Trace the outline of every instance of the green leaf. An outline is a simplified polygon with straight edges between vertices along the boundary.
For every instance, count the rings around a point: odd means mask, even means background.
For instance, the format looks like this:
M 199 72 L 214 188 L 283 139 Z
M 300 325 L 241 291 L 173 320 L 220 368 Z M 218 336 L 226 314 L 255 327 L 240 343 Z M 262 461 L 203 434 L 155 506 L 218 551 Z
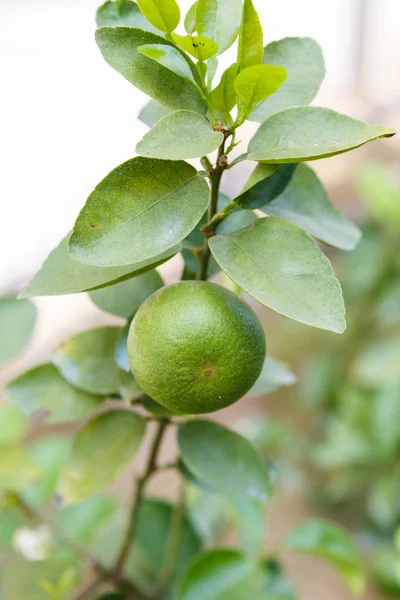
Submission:
M 199 487 L 198 484 L 190 485 L 186 484 L 186 495 L 185 499 L 188 513 L 188 517 L 194 528 L 200 537 L 204 545 L 210 546 L 216 542 L 225 528 L 228 522 L 227 515 L 228 502 L 226 498 L 221 495 Z
M 276 561 L 271 559 L 266 562 L 266 570 L 268 577 L 265 600 L 297 600 L 297 596 L 294 591 L 293 587 L 289 581 L 282 572 L 281 565 Z
M 246 555 L 256 558 L 262 553 L 265 540 L 265 506 L 263 502 L 254 499 L 239 497 L 231 497 L 230 502 L 234 511 L 234 525 L 237 529 L 239 534 L 240 547 Z
M 257 221 L 253 226 L 226 236 L 218 235 L 210 239 L 210 248 L 216 260 L 227 274 L 242 288 L 262 304 L 285 316 L 306 324 L 340 333 L 345 330 L 344 305 L 340 285 L 333 275 L 331 264 L 305 232 L 301 229 L 285 220 L 275 217 L 268 217 Z
M 60 469 L 66 457 L 71 445 L 71 438 L 60 435 L 50 435 L 36 441 L 29 446 L 29 453 L 39 468 L 41 475 L 35 483 L 28 488 L 24 490 L 24 499 L 32 506 L 42 507 L 47 500 L 54 496 Z
M 17 357 L 27 344 L 31 338 L 34 328 L 36 320 L 36 308 L 32 303 L 26 300 L 19 300 L 14 297 L 0 297 L 0 329 L 1 333 L 0 344 L 0 367 L 11 360 Z
M 39 468 L 27 449 L 15 446 L 0 445 L 0 491 L 20 491 L 36 480 L 40 478 L 41 473 Z
M 94 304 L 106 312 L 128 319 L 134 315 L 144 301 L 154 292 L 164 285 L 162 278 L 157 271 L 153 270 L 137 277 L 109 286 L 105 288 L 89 292 L 89 295 Z
M 219 85 L 213 90 L 211 95 L 213 104 L 218 111 L 223 114 L 229 113 L 233 109 L 236 104 L 236 98 L 235 83 L 238 67 L 237 63 L 235 63 L 226 69 L 221 78 Z
M 259 163 L 246 183 L 241 193 L 235 199 L 238 205 L 246 209 L 253 210 L 267 205 L 283 192 L 290 182 L 297 167 L 297 164 L 281 165 L 272 165 Z
M 26 418 L 19 408 L 10 404 L 3 404 L 0 407 L 0 445 L 6 445 L 18 442 L 25 433 L 28 425 Z
M 183 36 L 176 34 L 172 35 L 174 42 L 199 61 L 204 62 L 217 54 L 218 50 L 218 46 L 214 41 L 203 35 L 191 35 Z
M 400 381 L 400 375 L 398 367 L 400 359 L 400 337 L 398 334 L 393 336 L 375 340 L 367 344 L 362 350 L 355 362 L 353 369 L 353 375 L 363 386 L 377 388 L 383 385 Z
M 286 364 L 271 357 L 272 356 L 267 356 L 264 362 L 264 365 L 261 374 L 259 378 L 249 392 L 250 395 L 260 395 L 271 394 L 283 386 L 291 386 L 296 383 L 297 379 L 293 372 L 288 368 Z
M 220 234 L 226 234 L 234 232 L 250 225 L 256 222 L 257 218 L 255 214 L 248 210 L 238 209 L 234 209 L 217 227 L 217 232 Z
M 391 456 L 396 450 L 400 441 L 400 411 L 399 394 L 400 386 L 398 382 L 389 382 L 384 384 L 375 397 L 372 406 L 372 421 L 374 436 L 384 452 Z M 396 495 L 396 505 L 397 503 L 397 493 Z
M 65 531 L 67 531 L 70 538 L 78 541 L 83 544 L 88 544 L 92 542 L 97 532 L 112 516 L 116 509 L 116 503 L 111 497 L 97 495 L 76 504 L 63 508 L 57 512 L 56 517 L 57 524 Z
M 132 547 L 132 553 L 128 562 L 127 569 L 129 575 L 146 589 L 151 588 L 160 583 L 164 564 L 167 557 L 169 539 L 170 535 L 174 510 L 173 506 L 161 500 L 147 499 L 141 503 L 139 509 L 135 542 Z M 191 559 L 196 555 L 200 548 L 200 541 L 184 514 L 177 556 L 173 574 L 173 578 L 179 575 Z
M 355 149 L 370 141 L 384 137 L 391 137 L 395 134 L 394 130 L 380 126 L 365 123 L 326 108 L 305 106 L 289 108 L 271 116 L 263 123 L 250 142 L 248 159 L 271 163 L 289 163 L 321 159 Z
M 140 397 L 142 395 L 142 391 L 130 371 L 128 372 L 125 370 L 120 370 L 119 375 L 119 393 L 121 397 L 125 402 L 129 404 Z
M 138 51 L 143 55 L 157 62 L 179 76 L 192 82 L 195 83 L 192 71 L 188 63 L 179 50 L 171 46 L 167 46 L 164 44 L 148 44 L 150 45 L 139 46 Z
M 359 555 L 350 538 L 345 532 L 328 522 L 319 520 L 313 520 L 305 523 L 294 530 L 287 539 L 285 545 L 287 549 L 314 555 L 323 558 L 332 565 L 336 569 L 346 582 L 352 592 L 358 595 L 362 594 L 365 588 L 365 577 L 362 564 Z
M 23 413 L 29 416 L 41 411 L 48 412 L 48 422 L 53 423 L 78 420 L 86 416 L 98 408 L 103 399 L 73 387 L 66 382 L 53 365 L 49 364 L 44 364 L 23 374 L 9 384 L 6 389 L 6 393 L 10 400 L 20 408 Z
M 197 0 L 196 0 L 191 7 L 187 13 L 184 22 L 186 32 L 190 35 L 196 30 L 196 20 L 197 4 Z
M 164 407 L 148 396 L 144 395 L 141 399 L 141 403 L 144 409 L 151 414 L 157 418 L 169 418 L 174 416 L 174 413 Z
M 125 410 L 113 410 L 96 417 L 90 421 L 79 430 L 74 439 L 71 452 L 62 469 L 58 485 L 58 490 L 64 505 L 73 504 L 97 492 L 110 483 L 129 465 L 137 451 L 145 434 L 146 422 L 138 414 Z
M 234 432 L 212 422 L 200 420 L 194 420 L 180 426 L 178 434 L 178 440 L 181 457 L 185 465 L 196 478 L 223 494 L 228 495 L 247 496 L 255 499 L 266 500 L 272 492 L 268 473 L 253 447 L 246 439 Z
M 171 42 L 155 34 L 137 29 L 123 27 L 121 28 L 102 28 L 96 32 L 96 41 L 107 63 L 120 73 L 131 83 L 142 91 L 162 104 L 172 109 L 184 109 L 193 110 L 201 114 L 205 114 L 207 110 L 207 105 L 197 86 L 192 82 L 177 75 L 160 64 L 140 53 L 136 48 L 151 44 L 163 44 L 169 46 L 174 46 Z M 199 76 L 194 65 L 189 61 L 195 80 L 200 84 Z
M 180 19 L 180 10 L 176 0 L 137 0 L 139 6 L 141 11 L 150 23 L 155 27 L 163 32 L 170 33 L 178 26 Z
M 287 79 L 277 92 L 259 104 L 249 117 L 251 121 L 263 122 L 273 114 L 291 106 L 298 106 L 310 104 L 317 94 L 325 75 L 325 69 L 324 60 L 320 46 L 312 38 L 295 38 L 291 37 L 270 43 L 265 47 L 263 62 L 267 64 L 276 65 L 284 67 L 287 73 Z
M 218 549 L 202 553 L 192 562 L 181 581 L 176 594 L 176 600 L 244 600 L 244 598 L 254 600 L 264 600 L 263 587 L 265 577 L 260 566 L 256 563 L 251 561 L 238 551 L 226 549 Z
M 387 227 L 393 228 L 398 231 L 400 230 L 400 185 L 395 171 L 391 172 L 389 168 L 377 163 L 369 162 L 363 164 L 358 170 L 355 180 L 356 187 L 359 193 L 362 202 L 368 210 L 368 214 L 376 221 Z
M 160 104 L 154 100 L 150 100 L 142 109 L 138 115 L 138 119 L 144 123 L 149 127 L 152 127 L 157 121 L 171 112 L 170 109 Z
M 218 54 L 222 54 L 226 50 L 233 44 L 238 35 L 241 23 L 242 9 L 242 0 L 198 0 L 197 4 L 196 21 L 196 29 L 199 35 L 203 35 L 215 41 L 218 46 Z
M 166 161 L 137 157 L 125 163 L 113 171 L 97 186 L 79 215 L 70 239 L 70 251 L 73 257 L 86 263 L 104 266 L 124 265 L 146 260 L 155 257 L 186 237 L 200 220 L 208 205 L 209 189 L 206 182 L 191 165 L 184 162 Z
M 130 319 L 126 324 L 122 330 L 116 344 L 114 357 L 117 364 L 120 369 L 126 372 L 131 373 L 129 362 L 127 348 L 127 340 L 132 320 Z
M 155 125 L 139 142 L 136 147 L 137 154 L 151 158 L 178 160 L 189 158 L 196 158 L 207 155 L 217 149 L 222 143 L 224 139 L 223 133 L 215 131 L 209 121 L 197 113 L 184 110 L 171 113 L 160 120 Z
M 240 100 L 239 111 L 243 118 L 247 116 L 260 101 L 275 93 L 286 79 L 286 72 L 284 68 L 276 65 L 253 65 L 244 69 L 239 73 L 235 81 L 235 90 L 237 95 Z
M 398 551 L 390 545 L 384 545 L 378 548 L 373 558 L 373 575 L 377 585 L 388 597 L 396 598 L 400 593 L 400 580 L 399 557 Z
M 82 332 L 74 336 L 62 344 L 55 352 L 52 361 L 66 381 L 80 389 L 93 394 L 103 395 L 119 393 L 119 370 L 114 358 L 115 347 L 122 329 L 118 327 L 103 327 Z
M 68 241 L 70 236 L 68 235 L 61 242 L 59 246 L 52 251 L 43 266 L 33 278 L 26 288 L 21 292 L 20 297 L 63 295 L 82 292 L 105 287 L 140 275 L 167 261 L 181 250 L 179 244 L 158 255 L 137 263 L 120 267 L 105 267 L 89 266 L 73 259 L 68 252 Z
M 115 27 L 119 26 L 134 27 L 151 32 L 158 33 L 158 30 L 151 25 L 143 15 L 138 6 L 133 2 L 129 0 L 124 0 L 118 11 L 117 2 L 108 0 L 97 10 L 96 19 L 97 27 L 111 26 Z
M 242 70 L 248 67 L 261 64 L 263 61 L 264 50 L 263 45 L 263 33 L 260 21 L 252 0 L 244 0 L 241 26 L 239 35 L 238 56 L 238 61 L 239 69 Z
M 330 202 L 326 192 L 315 172 L 307 165 L 299 164 L 291 180 L 279 196 L 261 210 L 271 215 L 285 218 L 302 228 L 308 233 L 327 244 L 346 250 L 353 250 L 361 239 L 361 232 L 357 226 L 346 219 Z M 281 168 L 291 167 L 288 165 Z

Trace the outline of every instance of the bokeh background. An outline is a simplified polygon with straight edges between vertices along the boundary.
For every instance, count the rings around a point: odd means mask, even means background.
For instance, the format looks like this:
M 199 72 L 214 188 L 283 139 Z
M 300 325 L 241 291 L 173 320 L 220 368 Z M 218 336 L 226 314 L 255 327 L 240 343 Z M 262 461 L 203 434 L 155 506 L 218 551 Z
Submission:
M 145 96 L 105 64 L 94 41 L 96 0 L 0 0 L 1 122 L 0 151 L 1 179 L 0 262 L 0 296 L 14 293 L 23 287 L 40 267 L 49 252 L 71 228 L 77 213 L 96 184 L 113 168 L 134 155 L 135 145 L 148 128 L 135 118 L 146 101 Z M 315 102 L 361 119 L 400 129 L 400 2 L 396 0 L 338 0 L 331 2 L 316 0 L 254 0 L 263 24 L 266 42 L 288 36 L 312 36 L 323 47 L 328 75 Z M 114 320 L 94 306 L 85 293 L 74 296 L 37 299 L 38 321 L 31 344 L 22 357 L 0 370 L 0 385 L 30 366 L 46 360 L 59 342 L 74 332 Z M 359 167 L 372 160 L 386 166 L 394 178 L 400 163 L 400 147 L 397 137 L 390 141 L 380 141 L 349 154 L 314 163 L 334 203 L 347 215 L 362 223 L 365 217 L 365 208 L 354 183 Z M 258 311 L 265 324 L 271 354 L 293 365 L 300 379 L 304 376 L 308 354 L 335 344 L 332 334 L 316 334 L 308 328 L 296 325 L 259 307 Z M 296 473 L 270 507 L 268 543 L 274 546 L 293 525 L 309 515 L 331 514 L 351 527 L 354 523 L 341 513 L 333 513 L 305 491 L 304 476 Z M 304 435 L 308 432 L 307 418 L 319 421 L 309 405 L 305 410 L 298 388 L 255 401 L 245 401 L 217 416 L 226 423 L 258 410 L 275 417 Z M 286 563 L 303 600 L 346 600 L 351 597 L 334 573 L 313 560 L 289 556 Z M 245 168 L 241 164 L 227 175 L 224 192 L 234 194 L 241 186 Z M 176 257 L 160 269 L 167 282 L 177 279 L 181 268 L 180 259 Z M 234 60 L 235 48 L 230 48 L 220 65 L 221 71 Z M 342 268 L 340 254 L 328 251 L 338 269 Z M 241 134 L 244 142 L 251 136 L 253 129 L 251 124 Z M 182 12 L 189 8 L 192 0 L 181 0 Z M 373 585 L 368 598 L 381 598 Z

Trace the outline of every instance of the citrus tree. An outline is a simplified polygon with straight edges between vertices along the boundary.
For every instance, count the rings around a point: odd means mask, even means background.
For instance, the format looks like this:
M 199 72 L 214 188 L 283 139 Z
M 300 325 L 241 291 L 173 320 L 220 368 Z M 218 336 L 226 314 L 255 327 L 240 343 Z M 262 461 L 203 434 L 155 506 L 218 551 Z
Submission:
M 261 24 L 251 0 L 197 0 L 184 19 L 186 34 L 175 33 L 182 17 L 176 0 L 107 1 L 98 11 L 96 41 L 106 62 L 151 99 L 139 116 L 151 128 L 137 145 L 137 156 L 112 170 L 93 190 L 74 225 L 20 296 L 27 297 L 87 292 L 98 307 L 126 320 L 125 327 L 103 327 L 79 333 L 58 347 L 49 364 L 40 365 L 10 382 L 5 391 L 10 403 L 4 407 L 0 471 L 3 513 L 2 546 L 13 545 L 3 566 L 2 586 L 7 600 L 53 598 L 113 598 L 195 600 L 292 599 L 296 596 L 281 570 L 281 555 L 286 549 L 318 555 L 336 567 L 354 593 L 362 593 L 364 582 L 359 556 L 346 532 L 320 519 L 299 525 L 274 555 L 263 550 L 263 509 L 273 490 L 269 469 L 247 438 L 208 419 L 193 417 L 225 408 L 246 394 L 267 392 L 292 374 L 266 353 L 265 335 L 256 313 L 235 293 L 243 291 L 260 303 L 288 318 L 337 333 L 345 331 L 345 313 L 341 289 L 330 264 L 311 237 L 348 251 L 357 245 L 361 233 L 332 206 L 315 172 L 303 163 L 326 158 L 394 134 L 393 129 L 365 123 L 324 108 L 311 106 L 326 72 L 320 47 L 312 39 L 288 38 L 264 46 Z M 129 507 L 102 492 L 131 462 L 147 435 L 143 472 L 135 478 Z M 174 503 L 149 497 L 146 485 L 156 473 L 173 468 L 180 482 Z M 256 167 L 236 197 L 228 198 L 219 191 L 225 174 L 241 161 L 252 161 Z M 181 281 L 166 288 L 156 268 L 180 252 L 185 263 Z M 238 39 L 237 60 L 215 82 L 219 57 Z M 172 461 L 163 458 L 163 440 L 169 430 L 176 433 L 177 455 Z M 262 124 L 241 154 L 241 127 L 248 120 Z M 224 525 L 233 521 L 238 532 L 238 548 L 226 547 Z M 221 270 L 228 276 L 233 291 L 207 281 Z M 33 415 L 45 423 L 38 438 L 30 430 Z

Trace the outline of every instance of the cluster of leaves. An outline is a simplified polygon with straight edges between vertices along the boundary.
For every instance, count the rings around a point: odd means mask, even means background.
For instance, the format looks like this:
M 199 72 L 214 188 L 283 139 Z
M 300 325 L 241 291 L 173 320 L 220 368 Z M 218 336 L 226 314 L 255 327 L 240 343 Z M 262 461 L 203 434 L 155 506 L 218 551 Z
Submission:
M 400 182 L 393 171 L 377 163 L 367 163 L 359 171 L 354 182 L 366 210 L 363 239 L 355 251 L 339 263 L 348 310 L 349 330 L 339 343 L 323 350 L 319 344 L 318 355 L 311 357 L 305 370 L 301 390 L 303 398 L 314 405 L 320 416 L 319 424 L 323 429 L 323 441 L 312 449 L 313 461 L 325 478 L 324 497 L 355 520 L 355 525 L 372 530 L 373 547 L 377 548 L 376 571 L 377 580 L 384 589 L 398 595 L 400 591 L 400 555 L 393 545 L 393 539 L 400 517 L 400 488 L 398 475 L 400 467 L 400 380 L 398 367 L 400 356 Z M 354 513 L 350 507 L 357 507 Z
M 105 327 L 79 333 L 59 347 L 48 364 L 40 365 L 9 383 L 2 422 L 20 423 L 10 438 L 7 424 L 0 454 L 0 487 L 4 508 L 2 517 L 9 525 L 2 543 L 32 557 L 24 541 L 33 533 L 14 536 L 22 518 L 40 522 L 40 510 L 56 493 L 63 508 L 50 510 L 53 545 L 48 559 L 43 559 L 43 530 L 36 553 L 42 560 L 21 568 L 21 558 L 10 553 L 2 583 L 8 600 L 24 597 L 21 587 L 28 581 L 30 598 L 63 598 L 83 572 L 77 558 L 90 557 L 101 578 L 98 588 L 108 584 L 123 594 L 133 588 L 135 597 L 182 600 L 291 599 L 295 596 L 281 572 L 280 563 L 262 553 L 264 503 L 272 493 L 268 469 L 248 439 L 211 421 L 177 419 L 141 392 L 128 369 L 126 342 L 129 321 L 145 299 L 164 284 L 155 268 L 180 252 L 185 262 L 183 277 L 204 279 L 221 270 L 260 303 L 285 316 L 319 328 L 343 333 L 345 326 L 343 297 L 329 261 L 310 236 L 346 251 L 356 246 L 361 234 L 331 204 L 315 172 L 303 163 L 346 152 L 377 138 L 393 136 L 393 130 L 359 121 L 324 108 L 310 106 L 325 75 L 321 48 L 311 39 L 289 38 L 264 46 L 262 28 L 251 0 L 197 0 L 185 18 L 186 36 L 175 33 L 181 15 L 176 0 L 107 1 L 98 11 L 96 41 L 106 61 L 127 80 L 152 98 L 139 117 L 151 127 L 136 148 L 139 155 L 114 169 L 91 193 L 71 232 L 52 253 L 21 295 L 25 297 L 88 292 L 95 305 L 126 320 L 126 327 Z M 356 594 L 362 591 L 363 578 L 359 557 L 347 535 L 328 523 L 317 521 L 305 524 L 291 534 L 283 547 L 324 557 L 336 567 Z M 148 478 L 162 466 L 156 456 L 165 429 L 172 426 L 177 430 L 178 459 L 173 464 L 186 482 L 182 500 L 173 505 L 143 495 Z M 131 464 L 152 422 L 158 424 L 145 474 L 139 479 L 131 518 L 101 491 Z M 231 200 L 219 193 L 222 174 L 242 160 L 256 161 L 255 169 L 239 194 Z M 287 369 L 269 357 L 254 392 L 261 393 L 294 381 Z M 27 419 L 39 416 L 49 424 L 73 423 L 74 433 L 31 440 Z M 234 514 L 241 540 L 241 550 L 226 549 L 216 533 L 223 514 Z M 247 119 L 261 123 L 245 154 L 230 162 L 239 128 Z M 238 37 L 238 57 L 214 86 L 219 57 Z M 200 158 L 204 169 L 199 171 L 185 160 Z M 218 151 L 214 166 L 206 155 Z M 16 574 L 24 569 L 24 581 Z

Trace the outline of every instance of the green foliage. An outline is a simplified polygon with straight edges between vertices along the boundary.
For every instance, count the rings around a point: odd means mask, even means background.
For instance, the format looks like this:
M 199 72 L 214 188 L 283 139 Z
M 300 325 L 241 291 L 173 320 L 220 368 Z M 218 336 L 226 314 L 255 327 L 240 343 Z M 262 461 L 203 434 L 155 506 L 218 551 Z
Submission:
M 20 440 L 27 429 L 27 422 L 26 418 L 18 407 L 7 404 L 0 405 L 0 422 L 1 426 L 0 433 L 0 445 L 6 445 L 11 444 Z
M 181 36 L 174 33 L 173 39 L 177 45 L 199 61 L 201 62 L 205 61 L 214 56 L 218 50 L 217 44 L 211 39 L 203 35 L 199 35 L 191 36 L 193 35 Z
M 79 430 L 74 439 L 71 452 L 61 471 L 58 487 L 58 491 L 64 505 L 72 504 L 81 500 L 100 490 L 114 480 L 130 462 L 141 444 L 145 432 L 146 422 L 135 413 L 124 410 L 114 410 L 105 413 L 91 420 Z M 102 465 L 98 470 L 93 468 L 94 464 Z M 117 437 L 114 432 L 118 432 Z
M 271 394 L 283 386 L 290 386 L 296 383 L 296 377 L 292 371 L 283 363 L 269 356 L 267 356 L 264 362 L 263 369 L 259 378 L 249 393 L 252 395 L 260 395 Z
M 9 490 L 14 490 L 19 491 L 25 488 L 40 477 L 40 471 L 38 466 L 25 448 L 5 445 L 0 446 L 0 493 Z
M 238 67 L 236 63 L 235 63 L 224 71 L 219 84 L 212 92 L 212 100 L 215 107 L 221 114 L 227 114 L 233 109 L 236 104 L 236 98 L 235 83 Z
M 239 113 L 238 122 L 241 123 L 252 111 L 256 104 L 257 104 L 269 96 L 275 93 L 286 79 L 286 71 L 282 67 L 271 65 L 256 65 L 245 68 L 241 71 L 236 78 L 235 83 L 235 89 L 239 102 Z
M 241 27 L 239 36 L 238 53 L 238 64 L 240 70 L 253 66 L 261 64 L 263 61 L 264 48 L 263 47 L 263 33 L 260 21 L 257 13 L 254 7 L 252 0 L 244 0 Z
M 28 343 L 31 338 L 35 324 L 36 318 L 36 308 L 32 303 L 26 300 L 19 300 L 14 297 L 0 297 L 0 328 L 1 332 L 0 347 L 0 367 L 16 357 Z
M 139 7 L 144 15 L 153 26 L 164 32 L 171 33 L 178 26 L 180 19 L 180 10 L 176 0 L 137 0 Z
M 196 30 L 199 35 L 203 35 L 215 41 L 218 46 L 218 54 L 221 54 L 230 47 L 238 36 L 241 22 L 242 4 L 241 0 L 198 0 L 196 12 Z
M 149 127 L 151 127 L 158 121 L 163 117 L 170 113 L 170 109 L 160 104 L 154 100 L 150 100 L 142 109 L 138 115 L 138 119 L 145 123 Z
M 240 194 L 235 198 L 235 202 L 240 206 L 249 210 L 266 207 L 277 197 L 282 194 L 292 178 L 294 173 L 297 168 L 297 164 L 281 165 L 283 166 L 259 163 L 250 176 Z M 265 212 L 270 209 L 265 208 Z
M 158 30 L 151 25 L 143 15 L 138 6 L 130 0 L 123 0 L 119 4 L 117 1 L 109 0 L 99 7 L 96 16 L 96 23 L 99 28 L 109 26 L 117 27 L 118 26 L 135 27 L 144 30 L 158 33 Z

